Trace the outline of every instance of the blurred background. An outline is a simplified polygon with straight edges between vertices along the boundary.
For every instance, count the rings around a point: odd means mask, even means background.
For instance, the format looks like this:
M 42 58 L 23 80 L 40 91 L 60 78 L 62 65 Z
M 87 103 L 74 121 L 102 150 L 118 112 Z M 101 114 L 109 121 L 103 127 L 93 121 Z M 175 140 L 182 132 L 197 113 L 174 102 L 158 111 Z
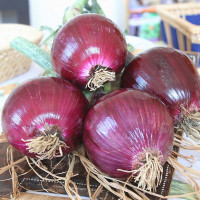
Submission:
M 160 32 L 160 17 L 156 12 L 154 8 L 155 5 L 164 4 L 170 4 L 188 2 L 194 2 L 198 0 L 98 0 L 98 2 L 107 16 L 112 20 L 119 26 L 122 31 L 127 30 L 128 34 L 137 36 L 148 39 L 154 41 L 159 40 Z M 61 24 L 63 15 L 65 9 L 75 1 L 73 0 L 10 0 L 0 0 L 0 23 L 17 23 L 28 24 L 39 29 L 42 26 L 47 26 L 51 27 L 55 29 Z

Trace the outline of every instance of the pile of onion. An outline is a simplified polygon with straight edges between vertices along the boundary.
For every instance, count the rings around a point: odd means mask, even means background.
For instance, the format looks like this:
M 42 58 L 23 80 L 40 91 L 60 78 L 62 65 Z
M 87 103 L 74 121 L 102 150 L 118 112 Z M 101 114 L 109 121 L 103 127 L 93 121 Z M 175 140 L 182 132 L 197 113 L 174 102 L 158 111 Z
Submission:
M 100 87 L 102 87 L 105 82 L 110 81 L 114 81 L 117 73 L 121 71 L 125 63 L 127 54 L 127 45 L 125 39 L 123 35 L 115 24 L 109 19 L 103 16 L 96 14 L 83 14 L 85 15 L 80 15 L 74 18 L 65 24 L 59 31 L 54 40 L 51 53 L 52 59 L 52 64 L 56 72 L 63 78 L 73 83 L 79 87 L 83 89 L 88 88 L 93 91 Z
M 122 76 L 122 87 L 127 88 L 133 88 L 145 91 L 155 95 L 167 106 L 174 120 L 175 125 L 177 129 L 185 132 L 191 138 L 196 141 L 200 141 L 200 111 L 199 113 L 200 105 L 200 92 L 199 75 L 194 65 L 188 56 L 182 52 L 168 47 L 156 47 L 143 52 L 136 56 L 132 62 L 128 65 L 124 72 Z
M 156 190 L 162 179 L 163 166 L 171 152 L 172 148 L 174 128 L 173 127 L 173 120 L 164 104 L 155 97 L 139 90 L 127 89 L 121 89 L 101 97 L 88 113 L 85 120 L 83 134 L 83 139 L 87 154 L 92 162 L 103 172 L 112 177 L 121 179 L 125 179 L 131 176 L 135 176 L 135 181 L 139 181 L 138 186 L 148 190 Z
M 3 131 L 11 145 L 24 154 L 31 157 L 37 157 L 40 159 L 50 159 L 56 157 L 60 157 L 72 151 L 82 140 L 82 131 L 83 121 L 88 109 L 88 101 L 82 93 L 77 87 L 66 81 L 59 78 L 48 78 L 42 77 L 27 81 L 13 91 L 6 101 L 2 113 L 2 125 Z
M 105 93 L 95 93 L 91 102 L 92 107 L 87 115 L 89 103 L 79 88 L 83 89 L 88 88 L 93 91 L 102 86 L 108 81 L 115 81 L 116 76 L 130 59 L 132 54 L 128 54 L 125 38 L 114 23 L 101 15 L 93 14 L 85 14 L 76 17 L 69 21 L 60 29 L 54 40 L 51 53 L 51 59 L 54 70 L 61 78 L 37 78 L 26 82 L 14 90 L 5 103 L 2 114 L 2 125 L 3 131 L 11 145 L 24 154 L 31 157 L 36 157 L 40 160 L 61 157 L 75 149 L 81 143 L 83 134 L 83 140 L 87 154 L 92 162 L 104 173 L 114 178 L 125 179 L 134 177 L 139 186 L 144 189 L 156 191 L 156 187 L 162 182 L 163 166 L 172 150 L 174 127 L 173 119 L 179 127 L 187 130 L 198 121 L 190 120 L 199 114 L 199 90 L 198 75 L 191 62 L 185 54 L 170 48 L 155 48 L 141 54 L 132 61 L 125 70 L 122 77 L 122 86 L 135 88 L 140 90 L 128 89 L 121 89 L 103 96 L 96 103 L 96 99 Z M 196 140 L 196 135 L 192 134 Z

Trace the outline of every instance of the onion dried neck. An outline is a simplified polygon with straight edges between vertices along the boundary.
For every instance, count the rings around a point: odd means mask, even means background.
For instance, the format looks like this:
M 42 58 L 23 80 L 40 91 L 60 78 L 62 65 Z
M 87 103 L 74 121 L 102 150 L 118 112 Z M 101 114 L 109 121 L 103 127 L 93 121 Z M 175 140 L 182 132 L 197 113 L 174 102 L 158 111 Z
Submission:
M 62 157 L 63 155 L 62 147 L 63 148 L 68 148 L 64 141 L 63 142 L 60 136 L 60 131 L 54 131 L 56 130 L 54 126 L 52 127 L 48 127 L 48 130 L 45 131 L 41 133 L 43 135 L 34 138 L 28 139 L 26 140 L 22 139 L 23 142 L 25 142 L 28 148 L 27 148 L 30 153 L 34 153 L 40 160 L 47 159 L 51 159 L 55 157 Z
M 99 65 L 99 67 L 98 65 L 94 71 L 93 70 L 93 74 L 92 76 L 88 82 L 86 86 L 86 88 L 89 88 L 91 92 L 92 91 L 95 91 L 97 88 L 102 87 L 105 82 L 110 81 L 115 81 L 116 77 L 115 74 L 116 73 L 112 71 L 107 67 L 103 67 Z
M 177 131 L 183 130 L 186 134 L 189 137 L 195 141 L 198 142 L 200 141 L 200 112 L 198 111 L 192 113 L 187 110 L 187 109 L 182 106 L 181 107 L 183 111 L 185 111 L 186 114 L 182 116 L 180 122 L 178 123 L 178 127 L 176 127 Z

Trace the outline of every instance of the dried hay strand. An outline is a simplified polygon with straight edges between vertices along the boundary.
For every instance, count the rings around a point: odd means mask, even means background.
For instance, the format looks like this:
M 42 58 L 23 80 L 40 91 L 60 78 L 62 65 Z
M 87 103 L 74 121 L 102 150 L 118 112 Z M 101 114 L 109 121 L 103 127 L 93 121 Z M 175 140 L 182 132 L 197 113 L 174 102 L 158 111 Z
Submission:
M 189 150 L 194 150 L 198 152 L 200 152 L 200 145 L 198 145 L 198 144 L 187 139 L 182 136 L 181 136 L 176 133 L 174 135 L 174 139 L 173 144 L 178 147 L 181 148 Z
M 13 150 L 10 146 L 8 149 L 9 154 L 8 159 L 8 165 L 0 169 L 0 175 L 8 170 L 12 171 L 11 175 L 13 183 L 13 192 L 12 199 L 17 198 L 20 194 L 19 187 L 21 187 L 18 182 L 18 177 L 21 176 L 17 174 L 15 170 L 19 163 L 27 162 L 31 170 L 42 180 L 52 180 L 63 185 L 67 194 L 69 195 L 71 199 L 80 199 L 77 185 L 73 182 L 71 178 L 75 176 L 74 174 L 75 158 L 78 157 L 87 172 L 86 183 L 88 192 L 90 199 L 96 199 L 101 192 L 103 188 L 105 188 L 117 197 L 126 200 L 132 199 L 137 200 L 151 200 L 147 195 L 151 195 L 157 197 L 165 199 L 186 197 L 192 195 L 197 195 L 200 199 L 200 187 L 193 178 L 200 179 L 200 172 L 184 166 L 177 161 L 173 155 L 168 158 L 167 162 L 175 169 L 184 176 L 186 180 L 190 183 L 193 188 L 195 192 L 187 193 L 188 194 L 175 195 L 163 196 L 147 190 L 141 187 L 132 184 L 129 180 L 123 181 L 113 178 L 109 177 L 104 174 L 91 163 L 91 161 L 86 158 L 84 149 L 82 146 L 78 151 L 74 151 L 69 157 L 69 165 L 68 169 L 64 174 L 60 175 L 54 173 L 54 169 L 56 169 L 59 165 L 59 163 L 52 169 L 49 171 L 45 165 L 44 166 L 41 160 L 25 157 L 22 158 L 16 161 L 13 161 Z M 95 192 L 92 194 L 90 186 L 90 178 L 95 179 L 99 184 L 99 185 Z M 47 175 L 43 176 L 36 171 L 35 167 L 37 167 L 46 173 Z M 192 157 L 183 155 L 178 153 L 176 155 L 188 160 L 192 159 Z M 46 191 L 49 192 L 49 189 L 42 188 Z M 60 182 L 64 180 L 64 184 Z
M 2 132 L 0 135 L 0 143 L 6 143 L 7 141 L 7 140 L 4 133 Z
M 71 180 L 70 180 L 72 176 L 73 178 L 73 171 L 75 163 L 75 155 L 73 155 L 71 163 L 69 163 L 69 168 L 66 174 L 65 179 L 65 188 L 66 192 L 72 200 L 81 200 L 81 198 L 78 193 L 78 189 L 75 183 Z M 75 190 L 73 190 L 71 186 L 69 185 L 72 184 Z M 74 194 L 76 198 L 73 197 L 73 193 Z
M 126 197 L 125 194 L 132 197 L 132 199 L 140 200 L 141 199 L 150 199 L 145 195 L 147 194 L 164 199 L 177 198 L 185 197 L 196 194 L 198 197 L 200 193 L 199 187 L 200 188 L 196 181 L 192 177 L 200 179 L 200 172 L 193 170 L 182 165 L 175 160 L 177 159 L 173 157 L 169 157 L 167 161 L 173 168 L 179 171 L 192 186 L 195 192 L 185 194 L 177 195 L 173 195 L 165 196 L 157 194 L 154 192 L 149 191 L 137 186 L 136 186 L 129 182 L 125 182 L 108 176 L 103 173 L 84 156 L 82 156 L 79 152 L 75 152 L 75 156 L 76 154 L 80 159 L 83 165 L 88 173 L 88 176 L 90 176 L 96 180 L 104 187 L 112 193 L 116 195 L 118 197 L 122 199 L 127 199 L 127 195 Z M 187 172 L 183 171 L 185 170 L 189 171 Z
M 8 165 L 4 167 L 0 168 L 0 176 L 2 174 L 13 167 L 14 166 L 15 166 L 26 160 L 26 157 L 24 157 L 16 161 L 12 162 L 11 161 L 9 165 L 9 162 Z
M 195 175 L 196 171 L 195 169 L 194 171 L 191 169 L 189 170 L 191 173 L 188 173 L 187 170 L 189 169 L 179 163 L 177 162 L 179 161 L 177 161 L 171 157 L 169 157 L 167 162 L 182 175 L 183 175 L 184 178 L 190 183 L 196 194 L 199 199 L 200 199 L 200 187 L 197 182 L 193 179 L 191 174 L 192 173 L 192 174 L 194 173 Z M 200 177 L 196 176 L 198 177 L 194 177 L 200 179 Z M 199 175 L 199 172 L 198 173 Z
M 15 170 L 15 166 L 13 165 L 11 169 L 12 184 L 13 191 L 13 195 L 14 197 L 18 197 L 20 195 L 20 191 L 18 189 L 18 178 L 17 174 Z M 10 160 L 12 164 L 13 162 L 13 154 L 11 149 L 10 154 Z

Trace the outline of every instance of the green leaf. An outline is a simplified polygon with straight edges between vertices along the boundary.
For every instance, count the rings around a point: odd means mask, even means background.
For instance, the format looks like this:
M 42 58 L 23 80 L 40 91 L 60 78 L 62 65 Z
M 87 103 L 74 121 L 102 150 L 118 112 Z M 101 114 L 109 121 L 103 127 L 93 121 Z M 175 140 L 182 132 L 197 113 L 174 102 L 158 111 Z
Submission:
M 28 57 L 34 61 L 38 64 L 45 70 L 50 72 L 56 76 L 56 75 L 52 67 L 51 62 L 51 58 L 49 54 L 33 43 L 29 41 L 24 38 L 20 37 L 17 37 L 11 41 L 10 46 Z
M 99 14 L 103 16 L 105 16 L 105 14 L 100 6 L 97 1 L 98 0 L 92 0 L 92 5 L 91 6 L 90 13 L 94 13 Z
M 174 180 L 173 179 L 171 188 L 170 193 L 170 195 L 178 195 L 190 193 L 194 192 L 194 191 L 191 185 L 184 183 L 181 182 L 176 180 Z M 198 200 L 198 199 L 196 195 L 192 195 L 185 197 L 181 197 L 188 200 Z

